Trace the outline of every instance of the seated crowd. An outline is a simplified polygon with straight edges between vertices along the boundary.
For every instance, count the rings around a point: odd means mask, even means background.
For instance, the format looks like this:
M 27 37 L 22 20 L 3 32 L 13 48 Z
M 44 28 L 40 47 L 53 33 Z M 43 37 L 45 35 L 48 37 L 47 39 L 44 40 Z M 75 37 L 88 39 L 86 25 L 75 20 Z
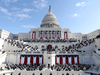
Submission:
M 78 49 L 82 49 L 80 48 L 85 47 L 89 45 L 95 41 L 94 39 L 92 39 L 88 40 L 82 41 L 76 44 L 70 45 L 65 47 L 63 44 L 62 49 L 61 51 L 56 44 L 55 48 L 49 49 L 45 49 L 43 46 L 42 49 L 41 51 L 43 52 L 46 51 L 50 51 L 48 52 L 53 51 L 61 53 L 67 53 L 65 52 L 71 53 L 69 52 L 73 53 L 76 52 L 80 52 L 82 51 Z M 8 45 L 10 42 L 11 45 L 16 46 L 19 48 L 21 48 L 21 50 L 17 51 L 19 50 L 13 52 L 19 52 L 26 51 L 30 52 L 28 51 L 41 52 L 38 50 L 38 46 L 34 47 L 34 48 L 26 44 L 20 43 L 18 42 L 20 41 L 10 40 L 5 39 L 5 41 L 8 41 Z M 85 52 L 84 50 L 83 52 Z
M 16 64 L 8 65 L 8 64 L 4 67 L 8 70 L 12 69 L 13 70 L 18 69 L 22 70 L 26 69 L 26 71 L 29 71 L 40 70 L 40 71 L 44 69 L 43 68 L 47 67 L 43 64 L 39 65 L 41 64 L 19 64 L 21 65 Z
M 82 52 L 81 50 L 78 50 L 84 47 L 85 47 L 93 43 L 95 41 L 94 39 L 90 39 L 90 40 L 82 41 L 83 42 L 77 43 L 77 44 L 70 45 L 65 47 L 64 45 L 62 46 L 62 50 L 58 48 L 58 46 L 56 45 L 55 48 L 52 49 L 51 51 L 55 51 L 60 53 L 65 53 L 68 52 L 69 53 L 71 52 L 71 53 L 74 53 L 74 52 Z M 42 49 L 42 51 L 45 51 L 46 49 Z M 85 50 L 83 52 L 85 52 Z M 50 51 L 50 50 L 49 51 Z
M 39 70 L 40 71 L 46 69 L 46 68 L 51 70 L 60 71 L 73 71 L 71 70 L 76 71 L 78 71 L 83 70 L 81 71 L 86 71 L 90 69 L 90 70 L 94 70 L 93 69 L 95 65 L 94 66 L 89 64 L 72 64 L 74 65 L 70 64 L 63 64 L 65 65 L 61 64 L 52 65 L 48 64 L 49 65 L 41 64 L 41 66 L 38 62 L 37 64 L 23 64 L 17 65 L 19 64 L 14 64 L 10 65 L 6 64 L 5 69 L 1 69 L 3 68 L 1 66 L 0 71 L 4 71 L 6 68 L 8 70 L 12 70 L 10 69 L 14 70 L 18 69 L 22 70 L 31 71 Z M 95 70 L 98 71 L 99 69 L 98 65 L 97 67 L 96 65 Z
M 81 70 L 85 71 L 89 69 L 90 68 L 92 67 L 88 64 L 89 65 L 85 64 L 72 64 L 74 65 L 70 64 L 64 64 L 66 65 L 57 64 L 55 65 L 51 66 L 51 70 L 55 69 L 57 71 L 71 71 L 72 70 L 77 71 Z
M 13 51 L 16 52 L 29 51 L 34 51 L 39 52 L 38 48 L 36 47 L 34 48 L 26 44 L 20 43 L 18 42 L 20 41 L 10 40 L 5 39 L 6 42 L 7 40 L 8 44 L 11 44 L 13 46 L 17 46 L 17 47 L 22 49 L 20 50 Z
M 93 63 L 93 65 L 87 64 L 72 64 L 74 65 L 70 64 L 66 64 L 62 65 L 63 64 L 50 65 L 51 64 L 46 65 L 42 64 L 43 65 L 37 64 L 29 64 L 31 65 L 26 64 L 22 64 L 18 65 L 19 64 L 14 64 L 10 65 L 6 64 L 5 69 L 4 69 L 3 70 L 1 66 L 0 71 L 4 71 L 6 69 L 9 70 L 13 69 L 12 70 L 20 69 L 22 72 L 22 70 L 31 71 L 35 71 L 36 70 L 41 71 L 47 69 L 57 71 L 78 71 L 82 70 L 83 71 L 88 72 L 88 70 L 93 70 L 94 68 L 97 72 L 99 70 L 99 66 L 95 66 Z M 21 71 L 20 73 L 17 74 L 20 75 L 21 75 Z M 69 75 L 69 73 L 66 73 L 66 75 Z M 91 74 L 95 75 L 97 75 L 92 73 L 90 74 L 93 75 Z M 13 73 L 9 74 L 12 75 L 13 75 Z M 34 75 L 35 75 L 35 73 L 31 74 Z M 40 75 L 43 75 L 41 72 Z M 48 74 L 51 75 L 52 75 L 52 73 Z M 2 74 L 5 75 L 5 74 L 6 73 Z M 64 75 L 63 73 L 62 75 Z
M 71 40 L 65 39 L 59 39 L 61 38 L 55 39 L 45 39 L 39 38 L 41 39 L 37 39 L 25 40 L 22 41 L 26 42 L 56 42 L 54 43 L 59 42 L 77 42 L 77 40 L 73 40 L 69 39 Z

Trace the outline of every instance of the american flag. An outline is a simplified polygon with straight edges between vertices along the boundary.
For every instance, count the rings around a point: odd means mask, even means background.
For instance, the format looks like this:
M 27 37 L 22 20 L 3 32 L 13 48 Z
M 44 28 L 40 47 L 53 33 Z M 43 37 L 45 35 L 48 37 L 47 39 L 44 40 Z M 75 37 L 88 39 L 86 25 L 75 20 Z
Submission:
M 60 33 L 59 31 L 59 38 L 61 34 Z
M 54 31 L 52 35 L 54 36 L 51 37 L 55 37 L 55 32 Z
M 57 35 L 57 37 L 60 37 L 60 32 L 58 32 Z
M 33 32 L 32 34 L 32 40 L 33 38 Z
M 40 37 L 42 37 L 42 33 L 40 33 Z
M 34 33 L 34 39 L 36 39 L 36 33 Z
M 43 37 L 43 32 L 41 32 L 40 35 L 40 37 Z
M 64 33 L 64 39 L 66 39 L 66 33 Z
M 68 39 L 67 32 L 66 34 L 66 39 Z

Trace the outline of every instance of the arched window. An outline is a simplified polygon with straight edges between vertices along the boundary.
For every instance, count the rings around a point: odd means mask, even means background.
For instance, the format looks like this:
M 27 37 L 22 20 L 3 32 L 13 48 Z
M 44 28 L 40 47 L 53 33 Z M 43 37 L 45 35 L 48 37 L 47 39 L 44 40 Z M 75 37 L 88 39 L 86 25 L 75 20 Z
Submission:
M 52 75 L 52 73 L 49 74 Z
M 42 75 L 42 73 L 39 74 Z
M 35 48 L 38 49 L 38 46 L 36 44 Z
M 58 48 L 57 44 L 55 47 L 56 48 Z
M 64 48 L 64 45 L 61 46 Z
M 21 75 L 21 73 L 17 74 L 20 75 Z
M 36 75 L 34 73 L 31 75 Z
M 14 73 L 9 74 L 12 75 Z
M 44 48 L 44 45 L 42 45 L 41 48 Z
M 97 45 L 94 46 L 97 47 Z
M 69 73 L 65 74 L 68 75 L 69 75 Z

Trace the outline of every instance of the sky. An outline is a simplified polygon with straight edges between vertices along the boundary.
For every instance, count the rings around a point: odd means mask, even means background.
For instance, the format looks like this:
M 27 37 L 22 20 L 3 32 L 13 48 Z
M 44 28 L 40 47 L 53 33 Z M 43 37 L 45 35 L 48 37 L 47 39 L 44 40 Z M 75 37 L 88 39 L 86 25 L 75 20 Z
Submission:
M 51 5 L 52 11 L 52 12 L 57 18 L 60 25 L 60 27 L 65 28 L 69 28 L 72 33 L 78 33 L 87 34 L 98 29 L 100 29 L 100 0 L 0 0 L 0 29 L 3 29 L 14 34 L 17 34 L 21 32 L 27 33 L 29 32 L 31 28 L 39 28 L 45 15 L 48 13 L 49 5 Z

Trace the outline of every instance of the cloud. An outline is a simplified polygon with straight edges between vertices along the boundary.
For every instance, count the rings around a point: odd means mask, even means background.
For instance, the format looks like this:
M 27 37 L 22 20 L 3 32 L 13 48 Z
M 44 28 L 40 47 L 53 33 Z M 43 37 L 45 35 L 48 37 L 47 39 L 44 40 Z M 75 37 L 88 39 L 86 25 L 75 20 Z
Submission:
M 14 16 L 19 17 L 20 17 L 20 21 L 21 20 L 25 18 L 30 18 L 32 17 L 27 14 L 18 14 Z
M 32 17 L 27 14 L 19 14 L 15 13 L 11 16 L 7 16 L 6 18 L 15 22 L 15 21 L 22 20 L 26 18 L 30 18 Z
M 78 15 L 76 12 L 73 17 L 79 16 Z
M 26 6 L 27 6 L 27 3 L 25 3 L 21 5 Z
M 0 6 L 0 11 L 10 16 L 13 14 L 11 13 L 9 13 L 8 10 Z
M 6 18 L 10 20 L 15 21 L 22 20 L 26 18 L 30 18 L 32 17 L 27 14 L 24 14 L 24 12 L 29 12 L 34 10 L 32 9 L 23 9 L 23 12 L 22 10 L 20 11 L 15 11 L 10 13 L 9 11 L 8 13 L 8 10 L 0 6 L 0 12 L 2 12 L 7 15 Z M 19 10 L 21 8 L 14 7 L 10 9 L 14 10 Z
M 34 28 L 34 26 L 32 25 L 22 25 L 22 27 L 27 28 Z
M 25 4 L 21 4 L 24 6 L 31 5 L 30 3 L 23 3 Z
M 4 2 L 6 6 L 8 6 L 10 2 L 17 2 L 17 0 L 2 0 L 2 2 Z
M 14 7 L 10 9 L 14 10 L 20 10 L 20 8 Z
M 17 2 L 17 0 L 1 0 L 6 3 L 9 2 Z
M 45 7 L 47 7 L 47 1 L 45 0 L 36 0 L 38 1 L 33 1 L 33 3 L 32 3 L 36 8 L 43 9 Z
M 15 22 L 17 20 L 12 18 L 10 18 L 12 17 L 8 17 L 6 18 Z
M 34 10 L 32 9 L 28 9 L 26 8 L 21 11 L 26 12 L 30 12 Z
M 75 5 L 77 6 L 82 6 L 82 7 L 86 6 L 86 3 L 84 2 L 80 2 Z

